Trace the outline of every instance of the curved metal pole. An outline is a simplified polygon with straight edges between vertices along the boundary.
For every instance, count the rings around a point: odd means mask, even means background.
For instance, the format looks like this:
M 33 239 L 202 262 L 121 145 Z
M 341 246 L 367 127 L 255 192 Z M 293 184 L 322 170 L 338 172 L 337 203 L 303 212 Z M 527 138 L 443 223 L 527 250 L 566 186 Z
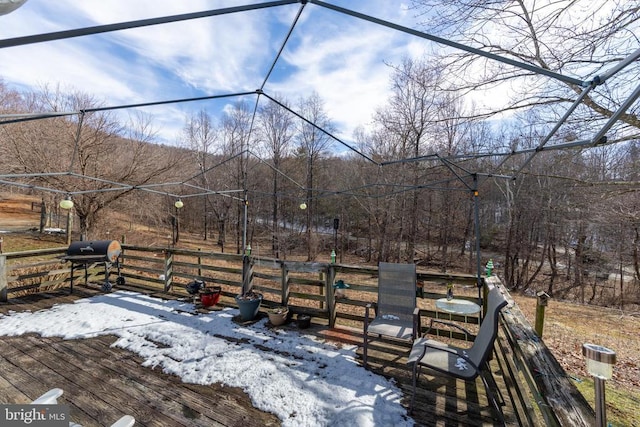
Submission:
M 480 242 L 480 224 L 479 220 L 478 179 L 477 175 L 473 173 L 473 191 L 474 213 L 475 242 L 476 250 L 476 277 L 478 292 L 478 299 L 481 307 L 483 306 L 482 295 L 481 263 Z M 479 315 L 481 322 L 482 320 L 482 309 Z

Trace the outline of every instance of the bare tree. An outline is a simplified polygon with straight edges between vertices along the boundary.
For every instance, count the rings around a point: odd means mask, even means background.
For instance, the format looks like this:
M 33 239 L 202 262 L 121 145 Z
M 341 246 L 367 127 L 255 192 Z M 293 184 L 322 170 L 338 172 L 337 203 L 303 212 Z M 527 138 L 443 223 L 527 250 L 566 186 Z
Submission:
M 444 4 L 436 0 L 413 0 L 414 6 L 422 15 L 427 32 L 503 57 L 569 76 L 593 77 L 611 68 L 637 49 L 640 14 L 639 1 L 579 0 L 568 2 L 536 2 L 500 0 L 489 2 L 477 0 L 454 0 Z M 555 105 L 568 105 L 583 89 L 576 84 L 538 75 L 534 72 L 512 66 L 467 52 L 445 49 L 440 56 L 446 69 L 449 85 L 462 92 L 489 89 L 508 82 L 513 89 L 511 99 L 500 111 L 529 109 L 533 106 L 545 106 L 548 112 Z M 597 88 L 583 100 L 587 108 L 578 110 L 574 120 L 578 123 L 586 118 L 597 127 L 597 121 L 609 118 L 620 104 L 636 85 L 640 63 L 636 62 L 615 76 L 615 83 Z M 637 136 L 640 126 L 637 102 L 635 107 L 619 117 L 622 123 L 619 136 L 627 135 L 631 132 Z M 552 113 L 550 119 L 557 120 Z
M 230 175 L 232 179 L 227 181 L 225 185 L 225 190 L 230 182 L 235 184 L 235 189 L 241 189 L 244 191 L 243 200 L 236 200 L 236 242 L 237 252 L 239 253 L 244 249 L 241 244 L 248 244 L 245 240 L 248 224 L 244 222 L 244 213 L 245 205 L 248 189 L 248 178 L 247 174 L 248 162 L 248 155 L 247 150 L 250 145 L 252 119 L 252 115 L 247 102 L 239 101 L 232 105 L 230 109 L 226 111 L 222 119 L 222 129 L 224 141 L 224 153 L 226 157 L 235 159 L 234 163 L 235 167 Z
M 187 120 L 181 134 L 186 145 L 195 158 L 196 163 L 198 170 L 197 180 L 203 188 L 210 189 L 208 174 L 209 168 L 212 166 L 209 164 L 214 146 L 218 139 L 217 131 L 212 122 L 211 117 L 205 109 L 201 109 L 196 113 L 192 114 Z M 208 236 L 208 211 L 211 206 L 210 196 L 206 194 L 203 197 L 202 209 L 203 235 L 205 242 Z
M 392 95 L 387 105 L 375 113 L 374 121 L 379 127 L 377 141 L 386 141 L 381 145 L 377 145 L 377 154 L 392 160 L 411 158 L 415 160 L 427 153 L 436 151 L 437 144 L 435 135 L 439 109 L 446 101 L 437 90 L 440 78 L 440 72 L 429 65 L 426 60 L 414 60 L 406 59 L 396 69 L 392 77 Z M 384 171 L 387 178 L 391 182 L 403 181 L 412 190 L 394 197 L 397 208 L 394 223 L 398 228 L 394 240 L 406 242 L 406 247 L 398 246 L 395 259 L 413 260 L 416 255 L 416 244 L 418 237 L 419 218 L 424 217 L 424 207 L 430 205 L 432 194 L 427 195 L 419 189 L 429 178 L 424 174 L 427 168 L 416 160 Z M 423 198 L 423 204 L 418 203 Z
M 274 255 L 278 258 L 280 253 L 279 226 L 281 220 L 279 214 L 280 199 L 279 186 L 284 160 L 290 153 L 290 148 L 293 138 L 293 118 L 291 114 L 279 105 L 270 102 L 260 108 L 258 117 L 260 134 L 265 150 L 269 155 L 273 164 L 272 177 L 272 250 Z M 287 101 L 281 101 L 286 107 Z
M 298 156 L 304 159 L 306 164 L 306 203 L 308 207 L 306 212 L 307 252 L 308 261 L 314 259 L 316 254 L 312 247 L 311 236 L 312 220 L 316 211 L 316 200 L 314 197 L 315 169 L 320 158 L 330 146 L 331 142 L 331 138 L 319 128 L 331 133 L 334 129 L 332 124 L 324 109 L 323 101 L 318 94 L 314 92 L 307 98 L 299 98 L 298 103 L 299 113 L 310 122 L 299 121 L 295 138 L 297 143 Z
M 15 167 L 25 173 L 34 174 L 35 181 L 74 195 L 74 209 L 79 220 L 81 235 L 86 236 L 91 232 L 98 217 L 104 208 L 134 190 L 134 186 L 150 183 L 174 168 L 176 158 L 164 156 L 149 143 L 155 138 L 149 118 L 142 115 L 130 116 L 130 122 L 122 126 L 112 115 L 103 112 L 87 113 L 82 112 L 100 105 L 92 96 L 77 92 L 66 93 L 59 89 L 52 91 L 45 87 L 42 92 L 34 94 L 27 100 L 30 111 L 80 111 L 80 115 L 70 118 L 59 118 L 5 125 L 8 153 L 13 160 Z M 45 173 L 53 173 L 68 172 L 62 175 L 41 175 Z

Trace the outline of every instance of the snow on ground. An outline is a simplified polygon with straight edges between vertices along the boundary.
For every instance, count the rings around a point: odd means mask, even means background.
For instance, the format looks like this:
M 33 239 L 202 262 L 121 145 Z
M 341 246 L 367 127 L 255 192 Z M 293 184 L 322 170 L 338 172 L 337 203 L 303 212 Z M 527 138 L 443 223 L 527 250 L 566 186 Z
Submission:
M 113 345 L 137 353 L 145 359 L 144 366 L 162 368 L 165 372 L 180 376 L 184 382 L 203 384 L 221 383 L 242 388 L 251 398 L 255 407 L 276 414 L 282 421 L 282 426 L 408 426 L 414 424 L 400 403 L 402 393 L 392 381 L 363 369 L 355 360 L 355 346 L 338 347 L 324 343 L 314 337 L 297 330 L 268 328 L 264 319 L 249 326 L 240 326 L 231 320 L 239 310 L 227 309 L 201 314 L 195 313 L 193 304 L 171 300 L 167 301 L 133 292 L 118 291 L 35 312 L 10 313 L 0 317 L 0 334 L 13 336 L 31 333 L 75 339 L 89 338 L 109 333 L 120 337 Z

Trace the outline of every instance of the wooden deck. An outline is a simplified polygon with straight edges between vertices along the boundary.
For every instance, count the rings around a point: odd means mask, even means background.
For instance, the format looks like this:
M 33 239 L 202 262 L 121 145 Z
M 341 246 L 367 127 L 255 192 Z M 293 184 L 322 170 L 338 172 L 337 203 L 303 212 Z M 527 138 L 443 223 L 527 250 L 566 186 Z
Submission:
M 263 426 L 281 425 L 274 415 L 253 408 L 249 397 L 239 389 L 215 384 L 206 386 L 183 383 L 178 377 L 165 374 L 160 370 L 142 367 L 142 359 L 133 353 L 109 346 L 115 341 L 114 335 L 88 339 L 68 340 L 30 335 L 3 337 L 0 341 L 0 403 L 28 403 L 53 387 L 63 388 L 62 403 L 70 405 L 72 419 L 86 427 L 109 425 L 125 413 L 136 417 L 136 426 Z M 472 384 L 423 373 L 420 380 L 413 417 L 417 425 L 467 426 L 498 425 L 494 420 L 480 380 Z M 372 341 L 369 356 L 373 371 L 395 379 L 405 394 L 404 404 L 408 405 L 411 394 L 411 375 L 405 361 L 409 346 L 387 341 Z M 69 303 L 78 298 L 94 295 L 96 291 L 78 285 L 70 297 L 67 290 L 51 293 L 36 294 L 0 304 L 0 313 L 48 308 L 54 304 Z M 361 344 L 362 338 L 360 331 L 341 327 L 331 329 L 317 322 L 307 331 L 329 340 Z M 503 409 L 507 425 L 518 425 L 508 398 L 508 392 L 497 359 L 491 364 L 494 377 L 506 400 Z

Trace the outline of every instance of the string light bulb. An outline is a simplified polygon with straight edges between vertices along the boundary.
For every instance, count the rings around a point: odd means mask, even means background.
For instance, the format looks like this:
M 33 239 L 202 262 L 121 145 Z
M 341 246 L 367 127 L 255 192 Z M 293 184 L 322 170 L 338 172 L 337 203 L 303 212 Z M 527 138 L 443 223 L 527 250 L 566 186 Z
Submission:
M 73 208 L 74 206 L 74 202 L 72 201 L 70 196 L 67 196 L 66 198 L 62 200 L 59 204 L 60 208 L 67 210 L 69 210 Z

